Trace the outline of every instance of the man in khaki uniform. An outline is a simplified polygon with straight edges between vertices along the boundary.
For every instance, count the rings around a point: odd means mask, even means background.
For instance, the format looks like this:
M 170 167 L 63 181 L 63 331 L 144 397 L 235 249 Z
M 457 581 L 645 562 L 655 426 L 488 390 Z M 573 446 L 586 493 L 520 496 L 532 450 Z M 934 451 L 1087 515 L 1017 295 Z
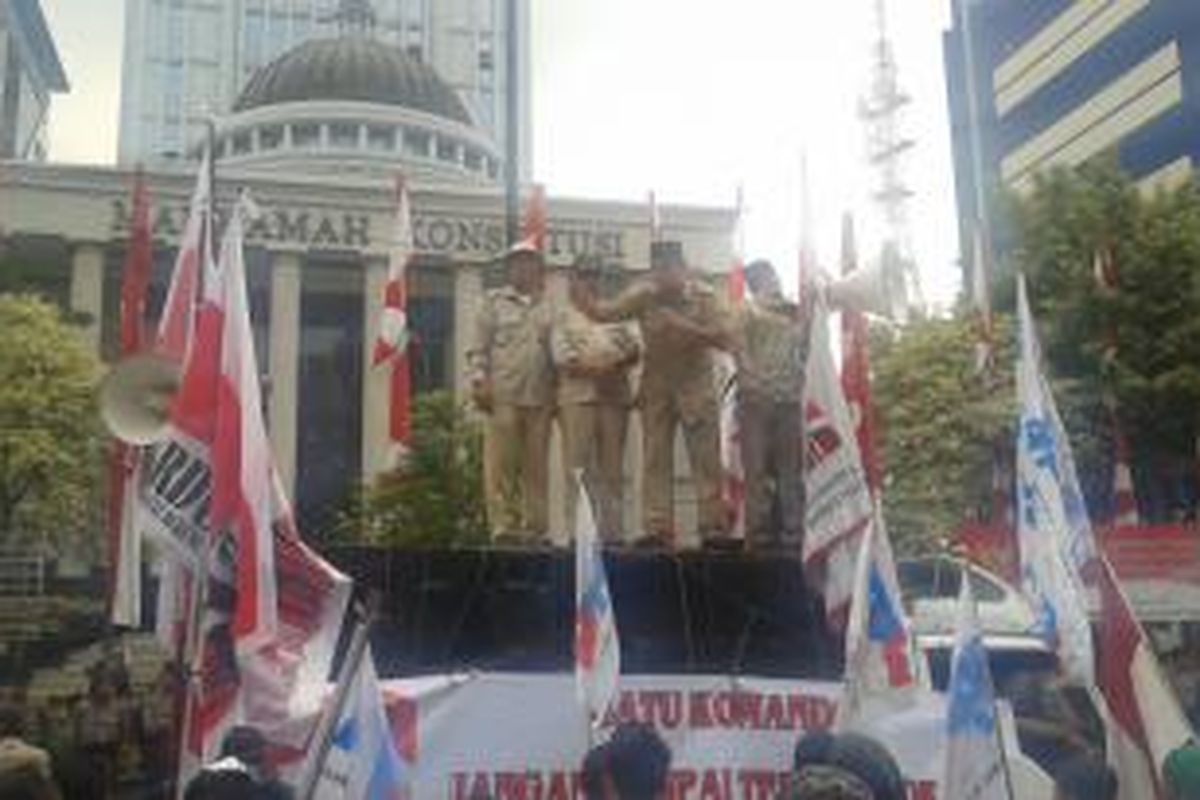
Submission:
M 488 416 L 485 478 L 489 523 L 494 541 L 503 544 L 541 544 L 547 540 L 548 446 L 553 407 L 553 375 L 549 351 L 550 311 L 543 299 L 544 264 L 540 252 L 523 242 L 510 249 L 505 256 L 508 284 L 487 293 L 477 317 L 473 338 L 466 354 L 471 368 L 470 385 L 475 405 Z
M 727 535 L 728 526 L 721 495 L 721 471 L 719 453 L 719 412 L 710 350 L 730 346 L 726 314 L 712 289 L 689 275 L 679 242 L 654 242 L 651 249 L 651 279 L 637 283 L 611 301 L 591 303 L 587 313 L 600 321 L 636 319 L 640 325 L 645 351 L 640 393 L 644 454 L 643 511 L 647 537 L 643 544 L 671 547 L 675 544 L 674 507 L 674 441 L 677 428 L 682 428 L 699 506 L 699 533 L 706 547 L 725 547 L 734 542 Z
M 783 297 L 776 272 L 770 262 L 758 260 L 745 267 L 745 281 L 751 296 L 737 310 L 735 329 L 735 356 L 737 363 L 738 416 L 742 461 L 745 477 L 745 525 L 747 545 L 755 549 L 781 547 L 798 551 L 803 533 L 802 402 L 811 315 Z
M 552 358 L 558 373 L 558 418 L 562 437 L 564 465 L 570 476 L 580 470 L 596 511 L 598 531 L 604 543 L 617 543 L 622 537 L 624 496 L 624 449 L 632 397 L 629 373 L 641 356 L 640 340 L 627 324 L 599 324 L 581 311 L 599 298 L 602 273 L 599 262 L 586 257 L 576 262 L 570 278 L 569 301 L 555 316 L 551 337 Z M 565 501 L 567 525 L 574 526 L 577 495 L 573 480 L 568 480 Z

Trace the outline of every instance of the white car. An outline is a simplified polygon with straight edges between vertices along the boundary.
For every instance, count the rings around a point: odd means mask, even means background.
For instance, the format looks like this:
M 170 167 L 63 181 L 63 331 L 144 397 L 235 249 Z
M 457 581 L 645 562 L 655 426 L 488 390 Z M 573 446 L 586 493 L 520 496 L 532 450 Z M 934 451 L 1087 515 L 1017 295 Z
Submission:
M 953 635 L 958 617 L 958 600 L 964 568 L 970 576 L 972 593 L 977 604 L 980 625 L 986 636 L 1027 636 L 1033 631 L 1036 621 L 1032 608 L 1016 589 L 994 574 L 974 564 L 945 556 L 932 556 L 900 560 L 896 565 L 904 602 L 915 633 L 919 636 L 944 634 Z

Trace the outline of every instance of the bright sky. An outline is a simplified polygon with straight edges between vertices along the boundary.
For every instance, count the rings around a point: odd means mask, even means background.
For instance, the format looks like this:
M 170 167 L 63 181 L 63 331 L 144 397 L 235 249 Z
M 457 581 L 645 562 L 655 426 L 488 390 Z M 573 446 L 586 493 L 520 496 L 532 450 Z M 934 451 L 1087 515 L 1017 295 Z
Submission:
M 868 195 L 872 177 L 865 164 L 865 136 L 855 110 L 867 82 L 873 0 L 533 0 L 534 175 L 553 194 L 643 201 L 652 187 L 662 202 L 733 205 L 739 183 L 745 188 L 745 255 L 772 257 L 791 281 L 800 233 L 801 153 L 807 153 L 814 242 L 823 265 L 836 265 L 841 213 L 854 210 L 858 221 L 860 253 L 874 253 L 878 227 Z M 951 303 L 959 285 L 953 188 L 940 39 L 949 17 L 949 0 L 890 0 L 890 25 L 897 52 L 901 84 L 914 100 L 903 120 L 905 134 L 916 140 L 905 174 L 916 195 L 911 208 L 911 239 L 927 299 L 942 305 Z M 115 155 L 120 83 L 123 0 L 42 0 L 72 84 L 72 93 L 55 99 L 50 131 L 51 158 L 64 162 L 112 163 Z

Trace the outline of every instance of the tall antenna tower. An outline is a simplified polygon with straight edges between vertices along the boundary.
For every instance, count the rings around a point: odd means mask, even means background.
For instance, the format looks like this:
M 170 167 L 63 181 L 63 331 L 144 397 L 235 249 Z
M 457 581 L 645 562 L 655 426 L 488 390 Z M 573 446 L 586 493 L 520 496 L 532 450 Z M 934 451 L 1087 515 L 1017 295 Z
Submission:
M 894 49 L 888 32 L 886 0 L 874 0 L 875 29 L 871 47 L 871 68 L 869 89 L 859 102 L 859 114 L 866 130 L 868 162 L 876 178 L 871 197 L 879 207 L 886 229 L 883 252 L 885 258 L 895 259 L 900 267 L 895 272 L 913 291 L 912 297 L 921 304 L 919 280 L 909 252 L 908 205 L 913 193 L 903 178 L 904 159 L 916 142 L 903 135 L 901 128 L 902 113 L 911 102 L 911 97 L 900 88 Z

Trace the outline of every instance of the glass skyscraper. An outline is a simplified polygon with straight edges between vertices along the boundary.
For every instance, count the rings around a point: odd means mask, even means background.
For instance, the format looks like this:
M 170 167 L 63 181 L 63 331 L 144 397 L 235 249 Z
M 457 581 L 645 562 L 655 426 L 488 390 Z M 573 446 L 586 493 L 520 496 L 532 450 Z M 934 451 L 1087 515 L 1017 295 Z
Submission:
M 227 112 L 243 86 L 257 69 L 303 40 L 337 36 L 337 0 L 127 0 L 118 162 L 122 164 L 144 163 L 163 164 L 180 159 L 202 134 L 205 118 Z M 479 127 L 491 134 L 503 152 L 507 77 L 505 73 L 505 0 L 373 0 L 377 20 L 374 36 L 428 62 L 459 94 Z M 518 0 L 521 173 L 527 178 L 530 164 L 529 99 L 528 0 Z

